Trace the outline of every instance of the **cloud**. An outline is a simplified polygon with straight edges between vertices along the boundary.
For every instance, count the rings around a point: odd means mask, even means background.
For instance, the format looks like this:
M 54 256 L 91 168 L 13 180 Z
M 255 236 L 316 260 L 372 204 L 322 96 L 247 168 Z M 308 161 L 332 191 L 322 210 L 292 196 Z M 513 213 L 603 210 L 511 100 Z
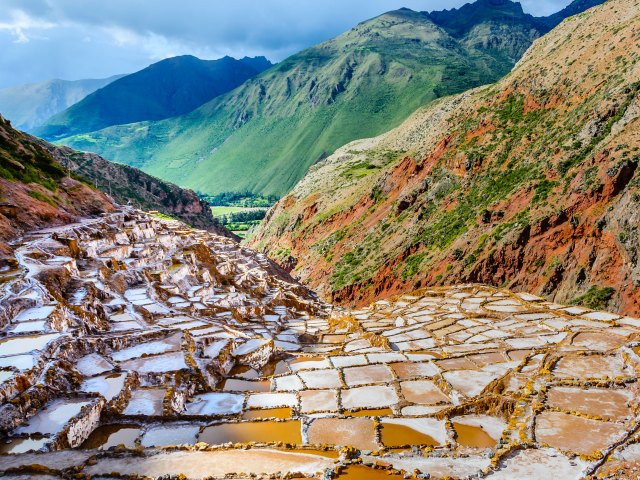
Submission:
M 8 11 L 8 19 L 4 21 L 0 21 L 0 31 L 8 31 L 14 38 L 13 43 L 28 43 L 30 39 L 26 32 L 38 32 L 49 29 L 54 28 L 55 24 L 44 20 L 31 17 L 23 11 L 15 9 Z
M 205 0 L 120 0 L 98 1 L 75 0 L 2 0 L 3 8 L 0 13 L 0 86 L 59 77 L 70 79 L 101 77 L 138 70 L 157 60 L 180 54 L 191 54 L 204 58 L 218 58 L 226 54 L 237 57 L 260 55 L 278 61 L 293 53 L 342 33 L 360 22 L 390 10 L 405 7 L 423 11 L 458 7 L 470 0 L 237 0 L 227 1 Z M 571 0 L 523 0 L 524 9 L 540 16 L 551 13 L 567 5 Z

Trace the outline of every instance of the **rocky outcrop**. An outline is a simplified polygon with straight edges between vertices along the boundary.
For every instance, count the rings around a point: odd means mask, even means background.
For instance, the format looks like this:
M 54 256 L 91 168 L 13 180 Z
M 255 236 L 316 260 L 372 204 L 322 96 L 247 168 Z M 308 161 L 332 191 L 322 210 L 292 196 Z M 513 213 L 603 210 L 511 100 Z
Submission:
M 443 100 L 417 112 L 400 127 L 378 138 L 351 143 L 311 169 L 306 178 L 272 209 L 250 244 L 272 256 L 328 299 L 347 304 L 362 304 L 421 286 L 477 281 L 536 293 L 559 302 L 576 302 L 627 313 L 640 313 L 640 286 L 639 241 L 636 230 L 640 193 L 638 166 L 640 159 L 640 82 L 638 34 L 640 7 L 634 0 L 615 0 L 571 18 L 535 43 L 511 74 L 497 84 Z

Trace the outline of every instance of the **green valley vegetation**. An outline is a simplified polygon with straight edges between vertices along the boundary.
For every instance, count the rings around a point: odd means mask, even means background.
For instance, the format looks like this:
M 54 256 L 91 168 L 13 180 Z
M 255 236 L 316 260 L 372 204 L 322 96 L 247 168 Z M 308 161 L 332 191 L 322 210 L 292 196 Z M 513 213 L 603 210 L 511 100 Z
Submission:
M 277 197 L 266 197 L 254 195 L 249 192 L 239 193 L 225 192 L 217 195 L 209 195 L 199 194 L 200 197 L 211 205 L 211 210 L 214 218 L 223 226 L 237 235 L 242 238 L 246 238 L 252 229 L 258 226 L 264 219 L 269 208 L 278 200 Z
M 429 14 L 403 9 L 391 12 L 360 24 L 344 34 L 294 55 L 230 92 L 214 99 L 192 112 L 174 118 L 114 126 L 102 130 L 63 137 L 59 141 L 79 149 L 96 152 L 114 161 L 129 164 L 176 183 L 212 195 L 228 191 L 250 191 L 257 194 L 283 196 L 306 173 L 310 166 L 332 154 L 337 148 L 354 139 L 376 136 L 398 125 L 412 112 L 436 99 L 495 81 L 509 72 L 531 43 L 561 20 L 537 19 L 523 12 L 521 5 L 509 1 L 497 2 L 482 0 L 454 11 Z

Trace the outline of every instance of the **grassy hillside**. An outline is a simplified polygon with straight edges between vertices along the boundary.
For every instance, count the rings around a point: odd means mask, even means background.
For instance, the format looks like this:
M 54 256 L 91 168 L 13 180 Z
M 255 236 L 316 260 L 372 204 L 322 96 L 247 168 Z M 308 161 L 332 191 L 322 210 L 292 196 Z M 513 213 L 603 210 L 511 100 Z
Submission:
M 262 57 L 238 60 L 228 57 L 211 61 L 201 60 L 192 56 L 181 56 L 163 60 L 135 73 L 124 77 L 100 89 L 64 111 L 52 117 L 41 127 L 35 130 L 36 135 L 49 140 L 80 133 L 90 132 L 114 125 L 125 124 L 147 120 L 158 120 L 183 114 L 191 111 L 212 99 L 231 90 L 272 65 Z
M 231 191 L 243 191 L 271 195 L 283 195 L 303 176 L 310 166 L 334 152 L 336 148 L 353 139 L 377 135 L 399 124 L 415 109 L 438 98 L 497 80 L 509 71 L 520 54 L 542 33 L 519 8 L 510 16 L 495 14 L 478 15 L 463 28 L 449 28 L 452 20 L 439 20 L 447 29 L 436 24 L 432 15 L 404 9 L 386 14 L 361 24 L 345 34 L 293 56 L 237 89 L 184 116 L 159 122 L 143 122 L 65 138 L 60 141 L 79 149 L 94 151 L 112 160 L 137 166 L 153 174 L 209 194 Z M 503 9 L 502 2 L 483 2 L 480 9 Z
M 640 78 L 638 74 L 640 63 L 640 4 L 635 0 L 611 0 L 601 6 L 573 17 L 534 44 L 512 73 L 498 83 L 443 100 L 417 112 L 398 128 L 377 138 L 350 143 L 313 168 L 294 190 L 272 209 L 251 243 L 294 270 L 294 274 L 335 301 L 364 304 L 376 299 L 423 286 L 477 282 L 534 292 L 560 302 L 571 302 L 637 314 L 640 310 L 640 238 L 637 231 L 640 208 Z

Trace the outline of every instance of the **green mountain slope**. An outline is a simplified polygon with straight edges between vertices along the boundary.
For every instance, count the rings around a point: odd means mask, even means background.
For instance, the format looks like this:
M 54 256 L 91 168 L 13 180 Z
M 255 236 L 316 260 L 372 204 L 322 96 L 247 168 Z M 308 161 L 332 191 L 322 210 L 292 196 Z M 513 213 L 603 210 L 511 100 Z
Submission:
M 95 91 L 122 77 L 122 74 L 104 79 L 91 79 L 72 81 L 61 80 L 57 79 L 39 83 L 21 85 L 0 89 L 0 109 L 7 118 L 11 119 L 15 128 L 25 131 L 30 131 L 42 125 L 49 118 L 76 103 Z
M 511 17 L 488 13 L 474 16 L 475 21 L 450 32 L 435 23 L 433 15 L 404 9 L 388 13 L 361 24 L 344 34 L 293 56 L 229 93 L 217 98 L 189 114 L 159 122 L 144 122 L 66 138 L 60 141 L 79 149 L 94 151 L 112 160 L 137 166 L 155 175 L 209 194 L 231 191 L 251 191 L 258 194 L 281 195 L 287 192 L 312 165 L 353 139 L 377 135 L 400 124 L 415 109 L 435 99 L 497 80 L 508 72 L 525 49 L 546 30 L 536 28 L 518 5 Z M 482 9 L 505 9 L 504 4 L 517 5 L 509 1 L 481 0 Z M 516 23 L 513 16 L 519 11 L 524 20 Z M 440 23 L 452 24 L 450 15 Z
M 97 91 L 71 107 L 48 120 L 42 127 L 35 130 L 35 134 L 50 140 L 65 136 L 93 131 L 115 125 L 131 123 L 146 120 L 159 120 L 187 113 L 216 97 L 231 90 L 271 66 L 270 62 L 262 57 L 237 60 L 230 57 L 225 57 L 218 60 L 208 61 L 187 55 L 167 59 L 156 63 L 140 71 L 122 78 Z

